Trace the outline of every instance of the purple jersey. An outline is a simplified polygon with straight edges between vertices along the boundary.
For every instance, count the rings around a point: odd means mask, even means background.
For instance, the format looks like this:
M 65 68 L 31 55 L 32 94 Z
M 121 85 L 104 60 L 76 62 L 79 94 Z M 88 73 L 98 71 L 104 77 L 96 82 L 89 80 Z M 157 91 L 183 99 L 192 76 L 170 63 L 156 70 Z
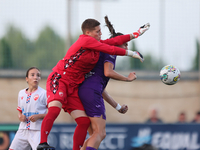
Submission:
M 100 56 L 98 61 L 96 65 L 92 70 L 90 73 L 86 74 L 86 78 L 84 82 L 80 85 L 79 90 L 79 96 L 81 100 L 87 115 L 90 117 L 99 117 L 103 114 L 103 118 L 106 119 L 105 112 L 105 108 L 103 99 L 102 94 L 109 80 L 109 78 L 104 75 L 104 63 L 107 62 L 113 63 L 113 64 L 115 67 L 116 55 L 111 55 L 104 53 L 100 52 Z
M 82 85 L 80 86 L 84 87 L 88 87 L 99 91 L 102 93 L 106 86 L 110 78 L 106 77 L 104 74 L 104 63 L 107 62 L 113 63 L 115 69 L 115 67 L 116 55 L 111 55 L 104 53 L 100 52 L 100 56 L 98 61 L 96 65 L 92 70 L 92 71 L 87 74 L 86 73 L 86 78 Z

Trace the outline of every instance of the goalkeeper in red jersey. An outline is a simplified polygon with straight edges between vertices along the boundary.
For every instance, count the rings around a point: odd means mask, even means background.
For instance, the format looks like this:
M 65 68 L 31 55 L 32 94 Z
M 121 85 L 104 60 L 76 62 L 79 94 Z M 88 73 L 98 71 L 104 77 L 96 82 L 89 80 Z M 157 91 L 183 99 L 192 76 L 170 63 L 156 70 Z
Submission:
M 82 30 L 83 34 L 79 36 L 78 40 L 69 48 L 66 54 L 63 59 L 58 62 L 56 66 L 52 69 L 52 73 L 48 77 L 46 85 L 47 94 L 48 112 L 43 120 L 41 128 L 41 139 L 40 143 L 37 148 L 37 150 L 55 150 L 55 148 L 47 144 L 47 138 L 50 132 L 52 127 L 55 120 L 58 116 L 62 108 L 66 112 L 67 112 L 76 120 L 77 126 L 74 133 L 73 140 L 73 150 L 80 150 L 80 148 L 83 144 L 87 133 L 87 130 L 90 124 L 90 120 L 85 113 L 84 108 L 79 98 L 78 93 L 78 89 L 79 85 L 83 82 L 85 78 L 85 74 L 89 72 L 93 69 L 99 58 L 100 52 L 107 53 L 113 55 L 130 56 L 134 58 L 138 58 L 142 62 L 144 61 L 143 56 L 139 52 L 135 51 L 127 50 L 117 47 L 116 46 L 127 42 L 143 34 L 147 30 L 149 29 L 149 24 L 140 27 L 138 31 L 130 34 L 118 36 L 114 38 L 105 40 L 101 40 L 101 31 L 100 24 L 97 20 L 93 19 L 86 19 L 82 24 Z

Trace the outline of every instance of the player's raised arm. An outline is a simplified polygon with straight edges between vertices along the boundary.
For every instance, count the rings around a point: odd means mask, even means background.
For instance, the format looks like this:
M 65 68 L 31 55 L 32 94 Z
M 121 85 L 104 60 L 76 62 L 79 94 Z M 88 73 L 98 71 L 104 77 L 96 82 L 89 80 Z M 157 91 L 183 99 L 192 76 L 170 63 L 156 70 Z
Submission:
M 106 77 L 111 78 L 115 80 L 124 81 L 130 82 L 136 79 L 137 77 L 135 72 L 131 72 L 128 76 L 128 77 L 125 76 L 118 73 L 114 70 L 114 64 L 108 61 L 104 63 L 104 74 Z
M 150 25 L 151 24 L 147 23 L 143 25 L 142 25 L 137 31 L 130 34 L 130 40 L 137 38 L 147 31 L 150 27 Z M 106 26 L 111 27 L 112 25 L 107 16 L 104 17 L 106 24 Z M 110 33 L 113 33 L 111 34 L 115 33 L 115 29 L 113 28 L 109 28 Z M 126 42 L 127 42 L 129 41 L 124 41 L 122 44 Z M 119 35 L 118 38 L 120 37 Z M 122 34 L 121 36 L 123 36 Z M 121 45 L 120 43 L 119 45 Z

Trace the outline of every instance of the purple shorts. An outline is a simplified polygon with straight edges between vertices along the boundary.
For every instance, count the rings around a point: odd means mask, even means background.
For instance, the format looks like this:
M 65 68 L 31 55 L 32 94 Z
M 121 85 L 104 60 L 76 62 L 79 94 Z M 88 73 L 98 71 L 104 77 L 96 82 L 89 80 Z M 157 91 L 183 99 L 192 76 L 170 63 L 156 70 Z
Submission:
M 105 108 L 104 102 L 101 92 L 98 91 L 90 88 L 85 87 L 81 87 L 80 85 L 79 90 L 79 92 L 78 93 L 85 110 L 85 111 L 87 115 L 87 116 L 92 117 L 100 117 L 102 114 L 103 119 L 105 119 L 106 121 Z

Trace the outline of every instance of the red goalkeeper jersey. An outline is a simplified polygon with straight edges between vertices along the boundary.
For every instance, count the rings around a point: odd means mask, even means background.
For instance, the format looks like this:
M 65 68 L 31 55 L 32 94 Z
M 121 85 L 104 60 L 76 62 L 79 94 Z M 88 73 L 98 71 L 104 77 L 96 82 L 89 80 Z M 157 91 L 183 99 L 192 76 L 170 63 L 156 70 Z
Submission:
M 114 46 L 115 45 L 121 45 L 126 42 L 130 41 L 130 35 L 126 35 L 118 36 L 117 37 L 105 40 L 98 41 L 94 38 L 90 36 L 86 35 L 80 35 L 78 39 L 68 50 L 64 58 L 57 63 L 57 64 L 52 70 L 59 73 L 60 74 L 64 74 L 63 78 L 67 78 L 66 79 L 71 81 L 75 84 L 79 84 L 82 83 L 85 78 L 85 74 L 92 70 L 97 62 L 99 58 L 99 51 L 113 55 L 125 55 L 126 51 L 127 50 Z

